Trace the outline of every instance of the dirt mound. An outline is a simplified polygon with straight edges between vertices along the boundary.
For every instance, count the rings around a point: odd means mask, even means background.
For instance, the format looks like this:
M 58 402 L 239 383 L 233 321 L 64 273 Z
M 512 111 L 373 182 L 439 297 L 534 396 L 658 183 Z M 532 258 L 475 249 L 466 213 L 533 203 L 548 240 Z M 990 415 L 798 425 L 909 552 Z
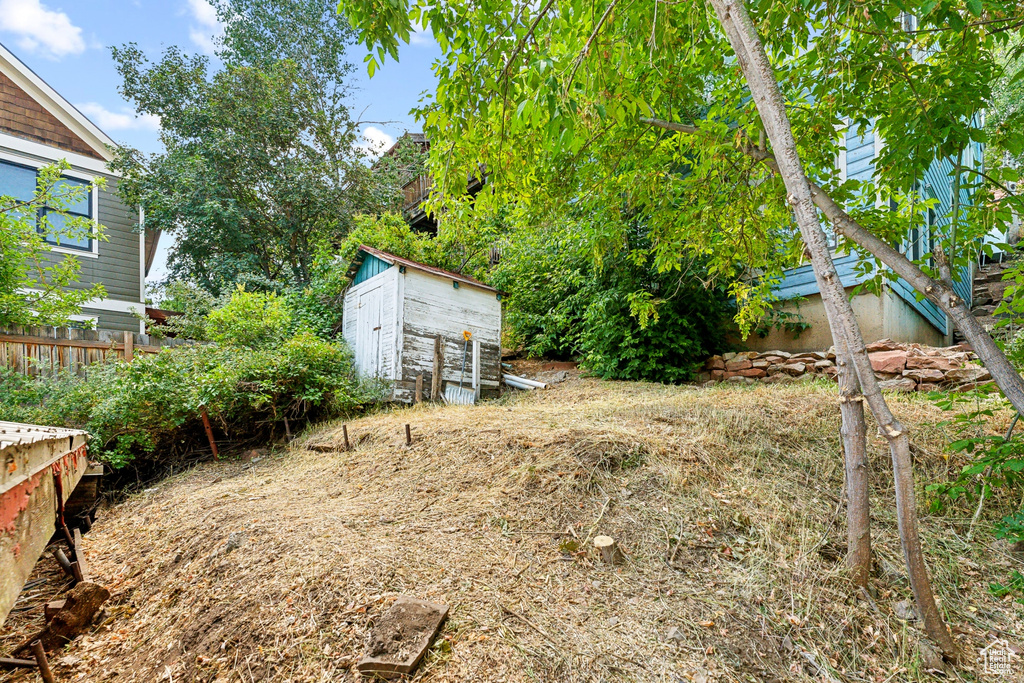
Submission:
M 71 645 L 55 669 L 63 681 L 355 681 L 354 665 L 367 650 L 369 629 L 398 595 L 407 595 L 451 606 L 449 618 L 414 678 L 423 681 L 564 681 L 925 680 L 914 644 L 919 632 L 891 612 L 908 595 L 891 507 L 892 492 L 884 443 L 872 442 L 876 548 L 882 572 L 874 605 L 850 597 L 842 557 L 845 532 L 837 402 L 831 385 L 692 388 L 572 379 L 556 387 L 474 407 L 415 406 L 348 423 L 353 450 L 343 452 L 340 424 L 312 430 L 290 449 L 249 463 L 212 463 L 171 479 L 106 512 L 87 539 L 93 572 L 115 593 L 97 627 Z M 1021 632 L 1021 607 L 989 595 L 988 582 L 1005 580 L 1014 561 L 995 540 L 965 544 L 961 519 L 928 519 L 922 525 L 937 591 L 972 668 L 973 654 L 993 638 Z M 944 436 L 938 427 L 920 427 L 913 433 L 921 478 L 937 477 L 957 467 L 940 456 Z M 896 414 L 909 426 L 938 421 L 939 412 L 917 397 L 894 399 Z M 616 538 L 626 555 L 625 564 L 609 568 L 589 547 L 600 533 Z M 405 447 L 404 424 L 413 425 L 414 444 Z

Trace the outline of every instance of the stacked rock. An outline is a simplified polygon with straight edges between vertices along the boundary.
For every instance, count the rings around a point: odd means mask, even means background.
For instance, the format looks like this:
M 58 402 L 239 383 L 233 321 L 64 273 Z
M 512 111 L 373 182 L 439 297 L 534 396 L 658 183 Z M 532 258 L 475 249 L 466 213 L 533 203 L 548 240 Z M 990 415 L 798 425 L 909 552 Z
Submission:
M 918 344 L 906 344 L 884 339 L 866 346 L 873 369 L 882 389 L 907 392 L 946 389 L 966 390 L 991 381 L 990 373 L 977 362 L 977 357 L 966 344 L 947 347 L 930 347 Z M 791 353 L 780 351 L 727 353 L 710 357 L 705 363 L 699 379 L 705 382 L 725 381 L 747 383 L 758 381 L 769 383 L 788 383 L 816 377 L 837 378 L 838 372 L 834 347 L 824 352 Z

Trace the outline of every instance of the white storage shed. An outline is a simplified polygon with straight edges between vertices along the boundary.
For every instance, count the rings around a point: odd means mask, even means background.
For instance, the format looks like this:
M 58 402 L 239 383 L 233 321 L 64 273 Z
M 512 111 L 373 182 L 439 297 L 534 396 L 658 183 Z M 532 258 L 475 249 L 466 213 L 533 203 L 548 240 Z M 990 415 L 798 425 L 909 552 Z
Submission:
M 475 389 L 479 398 L 498 394 L 500 377 L 501 295 L 498 290 L 467 276 L 438 269 L 362 245 L 347 272 L 353 280 L 344 297 L 343 336 L 354 352 L 357 370 L 363 377 L 377 377 L 393 382 L 393 400 L 414 402 L 418 377 L 423 399 L 431 398 L 432 388 L 444 394 L 444 382 L 459 382 L 465 353 L 465 385 Z M 465 331 L 470 333 L 469 343 L 465 343 Z M 434 380 L 436 366 L 439 382 Z

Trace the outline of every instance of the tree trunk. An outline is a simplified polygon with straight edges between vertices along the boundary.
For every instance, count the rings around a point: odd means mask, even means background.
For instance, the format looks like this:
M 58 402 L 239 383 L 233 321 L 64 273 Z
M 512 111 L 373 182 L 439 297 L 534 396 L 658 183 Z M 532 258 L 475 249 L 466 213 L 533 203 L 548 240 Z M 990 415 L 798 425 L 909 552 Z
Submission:
M 847 550 L 847 564 L 851 574 L 851 580 L 855 587 L 867 589 L 871 572 L 872 558 L 870 524 L 869 479 L 866 449 L 866 427 L 863 396 L 849 353 L 848 344 L 842 342 L 837 349 L 838 355 L 843 361 L 839 372 L 841 427 L 845 456 L 844 460 L 846 476 L 848 537 Z
M 816 278 L 833 336 L 837 344 L 846 344 L 847 353 L 840 360 L 841 369 L 852 361 L 863 392 L 889 445 L 892 456 L 899 528 L 910 581 L 926 631 L 949 659 L 956 660 L 957 650 L 935 603 L 920 544 L 909 442 L 903 427 L 892 414 L 881 393 L 850 303 L 832 261 L 825 236 L 818 219 L 809 184 L 803 170 L 774 72 L 742 0 L 709 0 L 734 50 L 776 154 L 776 159 L 801 234 L 810 254 Z
M 967 340 L 1006 397 L 1018 412 L 1024 412 L 1024 381 L 1002 351 L 970 311 L 970 303 L 957 296 L 950 285 L 930 277 L 904 255 L 860 225 L 819 188 L 814 187 L 813 200 L 835 226 L 837 231 L 851 241 L 875 256 L 948 315 Z

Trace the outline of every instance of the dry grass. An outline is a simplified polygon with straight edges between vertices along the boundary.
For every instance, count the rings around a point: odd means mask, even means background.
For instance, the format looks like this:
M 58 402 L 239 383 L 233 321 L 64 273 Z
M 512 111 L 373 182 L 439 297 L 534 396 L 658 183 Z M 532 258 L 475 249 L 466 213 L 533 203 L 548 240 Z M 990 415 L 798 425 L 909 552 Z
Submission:
M 475 407 L 415 407 L 350 422 L 354 451 L 307 451 L 309 444 L 341 446 L 340 424 L 313 429 L 291 449 L 252 463 L 208 463 L 109 510 L 88 536 L 89 557 L 97 573 L 114 594 L 102 625 L 72 644 L 57 671 L 64 681 L 355 681 L 353 665 L 362 653 L 373 620 L 401 593 L 451 605 L 451 617 L 414 681 L 765 681 L 781 680 L 924 681 L 914 645 L 919 631 L 892 616 L 892 605 L 909 596 L 895 529 L 887 454 L 881 441 L 872 441 L 876 549 L 881 560 L 876 608 L 850 598 L 841 552 L 846 538 L 835 388 L 819 385 L 693 388 L 576 379 L 548 390 Z M 1023 633 L 1021 606 L 986 591 L 1021 564 L 985 531 L 973 546 L 963 540 L 969 511 L 956 509 L 950 516 L 922 520 L 927 549 L 939 596 L 968 660 L 953 676 L 975 680 L 974 652 L 998 635 Z M 946 437 L 938 427 L 921 427 L 941 417 L 931 405 L 916 397 L 893 399 L 894 410 L 913 430 L 920 480 L 934 480 L 957 468 L 940 455 Z M 629 560 L 616 570 L 599 564 L 585 546 L 596 533 L 617 537 Z M 404 423 L 414 426 L 415 444 L 404 447 Z

